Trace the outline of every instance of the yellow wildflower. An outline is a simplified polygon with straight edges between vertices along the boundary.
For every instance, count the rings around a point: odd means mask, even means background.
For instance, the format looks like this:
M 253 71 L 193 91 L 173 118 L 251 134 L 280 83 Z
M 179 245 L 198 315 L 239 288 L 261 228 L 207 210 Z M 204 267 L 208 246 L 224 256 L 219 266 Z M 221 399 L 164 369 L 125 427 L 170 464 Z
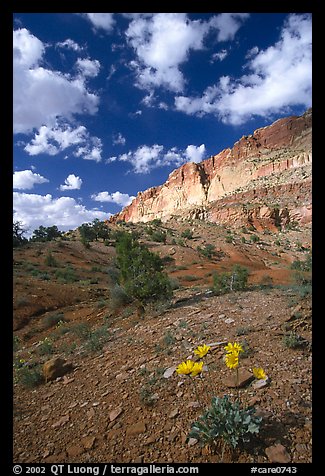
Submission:
M 238 367 L 239 362 L 238 353 L 227 353 L 225 357 L 225 362 L 227 367 L 231 369 L 234 369 Z
M 194 377 L 200 373 L 202 372 L 203 365 L 203 361 L 199 362 L 194 363 L 191 374 L 192 377 Z
M 238 356 L 239 352 L 242 352 L 243 350 L 243 349 L 241 345 L 239 343 L 235 342 L 234 344 L 230 343 L 226 346 L 224 348 L 228 354 L 230 353 L 237 354 Z
M 262 379 L 262 380 L 266 379 L 267 376 L 264 370 L 261 368 L 254 367 L 253 370 L 253 374 L 256 379 Z
M 207 354 L 211 347 L 205 344 L 202 346 L 198 346 L 197 349 L 194 350 L 194 353 L 200 357 L 201 358 L 202 358 Z
M 180 363 L 176 369 L 176 371 L 178 374 L 182 374 L 187 375 L 191 373 L 193 369 L 194 363 L 192 360 L 188 360 L 185 362 Z

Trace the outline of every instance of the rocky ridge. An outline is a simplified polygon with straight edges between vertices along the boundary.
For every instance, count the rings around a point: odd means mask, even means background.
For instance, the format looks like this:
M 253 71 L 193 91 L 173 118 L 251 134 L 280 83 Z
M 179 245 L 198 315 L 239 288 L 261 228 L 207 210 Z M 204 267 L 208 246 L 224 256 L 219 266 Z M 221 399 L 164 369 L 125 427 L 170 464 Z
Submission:
M 234 144 L 233 148 L 228 148 L 213 156 L 199 163 L 188 162 L 172 172 L 164 184 L 139 193 L 132 203 L 111 219 L 112 223 L 121 220 L 128 222 L 147 222 L 157 218 L 166 221 L 174 216 L 184 219 L 203 219 L 211 222 L 227 224 L 233 226 L 254 225 L 257 229 L 270 228 L 294 222 L 303 224 L 311 222 L 312 109 L 301 116 L 292 116 L 278 120 L 269 126 L 255 130 L 253 134 L 243 137 Z

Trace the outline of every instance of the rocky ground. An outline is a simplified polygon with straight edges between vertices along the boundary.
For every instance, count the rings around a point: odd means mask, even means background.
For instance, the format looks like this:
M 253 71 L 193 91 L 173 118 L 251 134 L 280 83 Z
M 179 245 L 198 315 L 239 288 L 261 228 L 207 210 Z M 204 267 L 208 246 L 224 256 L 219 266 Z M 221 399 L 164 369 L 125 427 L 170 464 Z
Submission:
M 171 223 L 166 244 L 151 242 L 145 235 L 141 237 L 153 250 L 171 258 L 166 265 L 167 272 L 178 284 L 171 304 L 146 310 L 145 316 L 140 316 L 132 303 L 118 308 L 113 305 L 107 271 L 114 259 L 115 249 L 102 243 L 92 243 L 90 249 L 84 248 L 78 240 L 31 244 L 14 252 L 14 462 L 220 462 L 220 451 L 200 446 L 199 441 L 187 439 L 191 425 L 201 415 L 213 396 L 229 395 L 233 400 L 239 397 L 243 406 L 252 405 L 263 419 L 260 433 L 247 445 L 225 453 L 224 462 L 311 462 L 311 309 L 310 294 L 305 286 L 293 284 L 293 271 L 289 266 L 295 259 L 304 260 L 310 247 L 310 228 L 288 230 L 278 233 L 230 230 L 205 223 Z M 251 372 L 253 366 L 263 367 L 269 378 L 267 385 L 256 389 L 256 380 L 249 381 L 239 389 L 231 387 L 232 371 L 226 367 L 223 359 L 225 342 L 241 342 L 245 351 L 240 360 L 240 373 Z M 210 291 L 213 272 L 229 270 L 235 262 L 250 269 L 248 290 L 217 296 Z M 176 375 L 175 366 L 193 354 L 193 350 L 204 343 L 213 345 L 207 357 L 204 373 L 194 379 Z M 63 358 L 68 365 L 60 377 L 34 386 L 31 375 L 41 370 L 44 363 L 55 357 Z M 212 242 L 218 251 L 213 258 L 201 257 L 196 248 Z M 194 231 L 192 239 L 182 238 L 182 232 L 191 227 Z M 49 251 L 56 261 L 50 266 L 47 258 Z

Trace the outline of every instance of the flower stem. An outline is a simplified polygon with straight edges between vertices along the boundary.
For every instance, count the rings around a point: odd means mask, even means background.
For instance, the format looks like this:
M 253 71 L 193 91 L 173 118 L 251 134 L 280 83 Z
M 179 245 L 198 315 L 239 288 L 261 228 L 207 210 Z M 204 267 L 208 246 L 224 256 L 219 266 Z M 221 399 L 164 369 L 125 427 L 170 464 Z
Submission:
M 198 395 L 195 379 L 195 377 L 193 377 L 194 385 L 194 387 L 196 398 L 199 404 L 200 404 L 200 400 Z
M 236 371 L 236 380 L 237 396 L 237 400 L 239 404 L 240 402 L 240 398 L 239 387 L 238 383 L 239 385 L 239 370 L 237 366 Z

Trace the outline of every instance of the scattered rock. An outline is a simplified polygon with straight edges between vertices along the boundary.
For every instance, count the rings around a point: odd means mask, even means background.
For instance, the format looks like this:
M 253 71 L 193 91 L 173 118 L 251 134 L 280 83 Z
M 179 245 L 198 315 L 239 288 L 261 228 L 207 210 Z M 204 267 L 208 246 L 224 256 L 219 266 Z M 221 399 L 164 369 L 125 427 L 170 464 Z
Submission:
M 283 445 L 279 444 L 276 444 L 267 448 L 266 448 L 265 452 L 268 458 L 271 463 L 288 463 L 292 460 L 286 449 Z
M 231 318 L 228 318 L 223 321 L 227 324 L 231 324 L 235 322 L 235 320 Z
M 223 383 L 228 387 L 233 388 L 239 387 L 237 388 L 243 387 L 252 381 L 254 377 L 252 373 L 245 369 L 239 369 L 238 374 L 238 379 L 237 377 L 237 373 L 233 372 L 231 375 L 227 376 L 223 379 Z
M 65 415 L 56 422 L 50 426 L 54 429 L 60 427 L 67 423 L 70 419 L 69 415 Z
M 128 374 L 127 372 L 123 372 L 119 374 L 117 374 L 115 378 L 120 381 L 124 381 L 128 379 Z
M 67 362 L 66 360 L 61 358 L 62 357 L 56 357 L 44 363 L 43 368 L 43 375 L 46 383 L 47 382 L 52 381 L 59 377 L 61 377 L 67 373 L 72 370 L 72 364 L 68 363 Z
M 175 409 L 171 411 L 169 415 L 169 419 L 170 417 L 171 419 L 176 417 L 179 413 L 179 410 L 177 409 Z
M 110 412 L 109 417 L 111 422 L 115 420 L 123 411 L 124 410 L 120 407 L 119 407 L 115 409 Z
M 145 432 L 146 430 L 146 426 L 145 422 L 141 422 L 141 421 L 127 428 L 126 433 L 127 436 L 134 436 Z
M 94 408 L 90 408 L 89 412 L 88 410 L 87 413 L 87 418 L 90 419 L 94 417 L 95 416 L 95 412 Z
M 254 389 L 260 389 L 265 387 L 269 384 L 270 380 L 267 376 L 266 379 L 261 379 L 257 380 L 251 384 Z
M 163 375 L 164 379 L 165 377 L 166 379 L 171 377 L 175 371 L 177 367 L 178 366 L 172 366 L 165 370 L 164 374 Z
M 81 439 L 81 442 L 84 448 L 88 450 L 93 448 L 96 440 L 96 437 L 92 436 L 88 436 L 90 437 L 85 437 Z
M 200 407 L 200 403 L 197 401 L 192 401 L 194 402 L 189 402 L 187 406 L 187 407 L 192 408 L 196 408 Z
M 188 446 L 194 446 L 198 441 L 197 439 L 193 438 L 189 438 L 188 442 Z
M 67 448 L 68 457 L 73 458 L 77 457 L 84 453 L 84 447 L 78 444 L 74 445 L 73 445 Z

